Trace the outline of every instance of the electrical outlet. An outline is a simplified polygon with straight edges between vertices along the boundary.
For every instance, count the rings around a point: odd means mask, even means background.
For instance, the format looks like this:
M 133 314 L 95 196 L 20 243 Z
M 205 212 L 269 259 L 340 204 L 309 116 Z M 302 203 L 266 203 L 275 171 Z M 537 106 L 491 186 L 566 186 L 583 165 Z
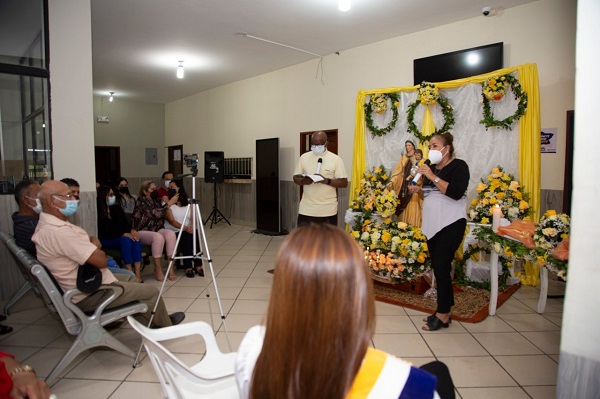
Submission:
M 109 117 L 107 116 L 97 116 L 97 123 L 109 123 Z

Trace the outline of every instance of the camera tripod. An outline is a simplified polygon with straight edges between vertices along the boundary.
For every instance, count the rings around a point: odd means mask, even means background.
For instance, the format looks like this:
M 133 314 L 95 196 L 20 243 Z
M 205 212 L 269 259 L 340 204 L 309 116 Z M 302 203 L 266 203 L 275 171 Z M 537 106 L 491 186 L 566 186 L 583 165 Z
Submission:
M 204 222 L 203 224 L 206 225 L 206 224 L 209 220 L 211 221 L 210 228 L 212 229 L 213 224 L 217 224 L 220 220 L 224 220 L 228 225 L 232 225 L 231 224 L 228 220 L 221 212 L 218 208 L 217 193 L 217 183 L 215 180 L 214 185 L 214 196 L 213 209 L 211 213 L 208 217 Z
M 225 319 L 225 316 L 219 294 L 217 283 L 204 229 L 198 200 L 195 199 L 195 179 L 197 174 L 197 170 L 195 164 L 190 166 L 193 173 L 178 175 L 178 179 L 188 176 L 192 176 L 192 191 L 181 226 L 178 233 L 175 247 L 172 254 L 169 259 L 168 267 L 165 276 L 169 275 L 170 271 L 174 266 L 174 261 L 178 259 L 192 259 L 192 266 L 195 267 L 194 260 L 199 259 L 207 261 L 209 270 L 205 269 L 204 277 L 206 297 L 207 297 L 212 328 L 215 334 L 217 330 L 214 325 L 212 308 L 209 288 L 211 283 L 213 284 L 220 315 L 225 334 L 230 351 L 233 351 Z M 185 256 L 177 256 L 179 244 L 188 220 L 192 223 L 192 255 Z M 153 309 L 148 325 L 149 329 L 152 324 L 153 319 L 164 290 L 168 278 L 164 278 L 160 288 L 158 297 Z M 139 358 L 143 345 L 141 344 L 133 365 L 134 368 L 140 365 Z M 207 275 L 208 270 L 210 273 L 211 280 L 209 281 Z M 197 242 L 199 246 L 197 249 Z

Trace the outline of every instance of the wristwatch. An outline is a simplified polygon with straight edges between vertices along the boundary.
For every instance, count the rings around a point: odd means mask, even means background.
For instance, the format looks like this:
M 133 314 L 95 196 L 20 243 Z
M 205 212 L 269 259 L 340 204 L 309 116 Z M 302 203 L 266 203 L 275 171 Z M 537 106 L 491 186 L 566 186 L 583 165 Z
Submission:
M 331 184 L 331 180 L 329 177 L 327 180 L 327 185 L 330 185 Z
M 433 180 L 436 185 L 440 180 L 440 179 L 441 178 L 437 177 Z

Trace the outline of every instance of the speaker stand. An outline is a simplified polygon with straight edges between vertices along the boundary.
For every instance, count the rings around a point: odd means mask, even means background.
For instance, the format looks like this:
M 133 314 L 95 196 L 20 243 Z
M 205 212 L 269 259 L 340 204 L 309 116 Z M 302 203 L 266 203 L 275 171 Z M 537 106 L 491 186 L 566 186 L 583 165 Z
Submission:
M 211 223 L 209 228 L 212 229 L 213 224 L 217 225 L 219 221 L 224 220 L 227 224 L 231 226 L 231 224 L 218 208 L 217 205 L 217 182 L 214 182 L 214 196 L 213 209 L 208 218 L 203 222 L 204 226 L 210 219 Z

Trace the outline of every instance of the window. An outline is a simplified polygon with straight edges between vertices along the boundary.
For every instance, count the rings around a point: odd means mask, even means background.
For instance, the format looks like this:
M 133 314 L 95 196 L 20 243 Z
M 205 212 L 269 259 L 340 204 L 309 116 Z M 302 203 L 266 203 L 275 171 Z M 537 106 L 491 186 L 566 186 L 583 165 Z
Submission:
M 11 0 L 0 2 L 0 194 L 12 193 L 15 185 L 24 177 L 40 181 L 52 178 L 51 145 L 51 133 L 49 117 L 49 105 L 47 25 L 47 0 Z

